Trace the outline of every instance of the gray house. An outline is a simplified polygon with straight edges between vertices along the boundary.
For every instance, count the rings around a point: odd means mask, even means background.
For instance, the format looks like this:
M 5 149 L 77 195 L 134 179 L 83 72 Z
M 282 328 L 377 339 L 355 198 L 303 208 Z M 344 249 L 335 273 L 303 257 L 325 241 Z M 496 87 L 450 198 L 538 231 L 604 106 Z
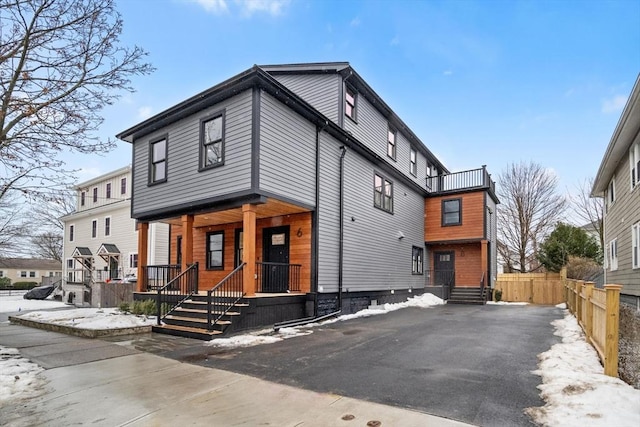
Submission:
M 626 303 L 640 310 L 640 75 L 639 75 L 604 155 L 596 177 L 591 196 L 604 197 L 604 222 L 605 283 L 624 285 L 621 291 L 621 301 Z
M 348 63 L 255 66 L 117 135 L 133 146 L 133 182 L 132 215 L 139 223 L 138 298 L 153 296 L 171 309 L 164 321 L 163 331 L 207 338 L 222 330 L 234 330 L 338 312 L 351 313 L 375 303 L 399 301 L 428 290 L 450 299 L 454 288 L 480 298 L 495 276 L 495 211 L 497 202 L 492 181 L 485 168 L 452 174 L 357 73 Z M 171 224 L 170 266 L 148 266 L 145 251 L 148 226 L 155 221 Z

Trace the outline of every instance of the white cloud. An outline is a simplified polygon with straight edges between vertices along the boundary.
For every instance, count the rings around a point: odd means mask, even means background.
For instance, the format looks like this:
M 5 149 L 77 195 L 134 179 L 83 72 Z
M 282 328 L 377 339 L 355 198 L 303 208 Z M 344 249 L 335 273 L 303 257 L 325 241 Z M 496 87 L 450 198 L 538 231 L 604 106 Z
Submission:
M 395 45 L 399 45 L 400 41 L 399 36 L 396 35 L 390 42 L 390 45 L 394 46 Z
M 444 76 L 448 76 L 453 75 L 453 71 L 449 70 L 445 70 L 443 73 Z
M 228 11 L 228 6 L 226 0 L 191 0 L 203 7 L 205 11 L 210 12 L 216 14 L 220 14 Z
M 143 106 L 138 109 L 138 116 L 140 119 L 144 119 L 149 118 L 152 114 L 152 108 L 148 106 Z
M 360 17 L 356 17 L 352 19 L 350 23 L 350 26 L 355 27 L 359 26 L 361 22 L 359 18 Z
M 234 0 L 240 6 L 242 16 L 250 16 L 257 12 L 264 12 L 270 15 L 275 16 L 280 15 L 285 7 L 289 5 L 290 0 Z
M 602 104 L 602 112 L 606 114 L 615 113 L 622 111 L 627 101 L 627 97 L 623 95 L 617 95 L 612 98 L 604 100 Z

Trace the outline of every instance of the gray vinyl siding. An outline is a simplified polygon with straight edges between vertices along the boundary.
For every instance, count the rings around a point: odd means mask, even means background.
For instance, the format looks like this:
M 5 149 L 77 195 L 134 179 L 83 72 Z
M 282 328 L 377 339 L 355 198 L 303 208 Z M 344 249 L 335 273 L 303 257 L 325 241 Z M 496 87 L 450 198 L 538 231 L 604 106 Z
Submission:
M 279 82 L 298 95 L 330 120 L 337 124 L 340 104 L 340 93 L 342 82 L 342 78 L 336 74 L 327 75 L 313 74 L 308 75 L 296 74 L 291 75 L 278 75 L 274 76 Z
M 315 139 L 316 127 L 268 94 L 262 92 L 261 98 L 260 121 L 260 189 L 302 202 L 310 206 L 315 206 Z
M 611 271 L 609 263 L 605 272 L 605 279 L 607 284 L 620 284 L 624 286 L 621 293 L 640 296 L 640 269 L 632 269 L 632 226 L 640 220 L 640 189 L 637 185 L 632 192 L 630 186 L 630 168 L 628 159 L 626 155 L 616 171 L 615 177 L 616 181 L 615 185 L 616 197 L 615 202 L 609 208 L 604 220 L 605 230 L 605 250 L 609 250 L 609 244 L 612 240 L 617 238 L 618 270 Z
M 319 226 L 318 253 L 318 286 L 319 292 L 335 292 L 338 288 L 339 234 L 339 165 L 341 152 L 340 148 L 341 144 L 323 131 L 320 135 L 320 144 L 319 148 L 320 160 L 319 177 L 320 181 L 319 192 L 319 200 L 317 210 Z
M 249 89 L 215 106 L 208 108 L 180 121 L 137 140 L 133 143 L 134 163 L 134 190 L 133 213 L 134 217 L 149 211 L 166 208 L 176 204 L 185 204 L 250 189 L 251 185 L 251 157 L 252 97 Z M 224 166 L 199 172 L 199 131 L 201 119 L 221 110 L 225 110 Z M 149 140 L 168 134 L 167 181 L 153 186 L 148 186 Z
M 374 207 L 374 172 L 378 171 L 373 165 L 352 151 L 345 155 L 345 195 L 344 215 L 345 219 L 344 238 L 344 263 L 343 290 L 347 292 L 368 291 L 381 291 L 395 289 L 424 288 L 424 275 L 412 275 L 412 246 L 424 248 L 424 198 L 399 182 L 390 177 L 393 182 L 393 214 Z M 399 233 L 404 235 L 403 239 L 398 238 Z

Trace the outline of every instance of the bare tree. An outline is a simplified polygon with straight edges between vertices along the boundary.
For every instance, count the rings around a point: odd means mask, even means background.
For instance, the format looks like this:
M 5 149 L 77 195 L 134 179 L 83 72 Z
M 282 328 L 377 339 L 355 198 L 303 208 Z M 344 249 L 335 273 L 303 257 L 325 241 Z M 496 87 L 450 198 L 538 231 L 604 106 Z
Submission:
M 557 193 L 557 178 L 552 172 L 533 162 L 526 163 L 522 162 L 518 164 L 512 164 L 502 171 L 498 179 L 498 195 L 501 201 L 498 211 L 498 238 L 504 249 L 501 254 L 508 257 L 507 264 L 523 273 L 529 271 L 530 265 L 536 262 L 538 246 L 551 231 L 557 222 L 561 220 L 567 204 L 565 197 Z
M 83 153 L 103 153 L 114 147 L 113 140 L 102 141 L 93 134 L 102 122 L 101 109 L 117 100 L 123 91 L 132 92 L 130 77 L 152 73 L 153 67 L 144 61 L 146 54 L 144 50 L 136 46 L 129 48 L 121 46 L 119 39 L 123 24 L 120 14 L 116 11 L 113 0 L 0 0 L 0 200 L 11 190 L 19 192 L 31 198 L 45 198 L 60 188 L 68 188 L 74 179 L 73 174 L 57 156 L 62 150 Z
M 40 258 L 57 260 L 62 263 L 63 251 L 63 237 L 62 233 L 44 232 L 31 238 L 32 250 L 33 255 Z
M 29 229 L 28 225 L 24 222 L 21 212 L 23 205 L 15 201 L 15 197 L 8 196 L 0 199 L 0 258 L 10 258 L 23 256 L 27 254 L 27 246 L 29 242 L 27 235 Z
M 33 204 L 33 208 L 30 214 L 32 224 L 37 225 L 30 228 L 42 231 L 30 238 L 31 248 L 30 252 L 34 255 L 41 258 L 52 259 L 62 262 L 63 250 L 64 224 L 60 218 L 74 212 L 76 207 L 74 193 L 68 190 L 64 190 L 54 195 L 48 200 Z
M 577 188 L 577 194 L 571 197 L 572 206 L 572 210 L 576 216 L 583 224 L 591 227 L 591 231 L 597 233 L 601 249 L 604 248 L 604 238 L 603 217 L 604 199 L 599 197 L 591 197 L 591 189 L 593 188 L 594 180 L 592 177 L 582 182 Z

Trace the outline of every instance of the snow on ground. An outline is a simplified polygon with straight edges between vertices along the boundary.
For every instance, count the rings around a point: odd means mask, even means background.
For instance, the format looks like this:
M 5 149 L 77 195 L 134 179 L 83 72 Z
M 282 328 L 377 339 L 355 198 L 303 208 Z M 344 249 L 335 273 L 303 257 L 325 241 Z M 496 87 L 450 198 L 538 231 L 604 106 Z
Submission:
M 36 396 L 44 392 L 45 381 L 38 375 L 43 369 L 36 364 L 29 361 L 21 356 L 17 349 L 0 346 L 0 407 L 10 399 L 28 398 Z
M 4 296 L 0 297 L 0 313 L 11 313 L 29 310 L 44 310 L 53 308 L 68 307 L 68 305 L 60 301 L 57 301 L 50 298 L 43 300 L 29 300 L 23 299 L 22 293 L 16 295 Z
M 640 391 L 633 388 L 619 379 L 604 375 L 597 353 L 586 341 L 583 333 L 575 318 L 567 310 L 563 319 L 556 320 L 551 324 L 556 328 L 555 335 L 562 337 L 562 342 L 553 346 L 550 350 L 539 355 L 539 370 L 533 372 L 542 376 L 543 384 L 538 387 L 541 391 L 541 396 L 546 402 L 544 407 L 527 409 L 527 413 L 539 424 L 547 426 L 585 427 L 590 426 L 598 426 L 635 427 L 640 426 Z
M 156 324 L 156 317 L 141 316 L 123 313 L 118 308 L 80 308 L 60 311 L 37 311 L 23 314 L 15 317 L 31 320 L 86 329 L 96 330 L 125 328 L 143 326 L 150 326 Z
M 524 302 L 517 302 L 495 301 L 487 301 L 487 304 L 490 305 L 527 305 L 530 303 Z

